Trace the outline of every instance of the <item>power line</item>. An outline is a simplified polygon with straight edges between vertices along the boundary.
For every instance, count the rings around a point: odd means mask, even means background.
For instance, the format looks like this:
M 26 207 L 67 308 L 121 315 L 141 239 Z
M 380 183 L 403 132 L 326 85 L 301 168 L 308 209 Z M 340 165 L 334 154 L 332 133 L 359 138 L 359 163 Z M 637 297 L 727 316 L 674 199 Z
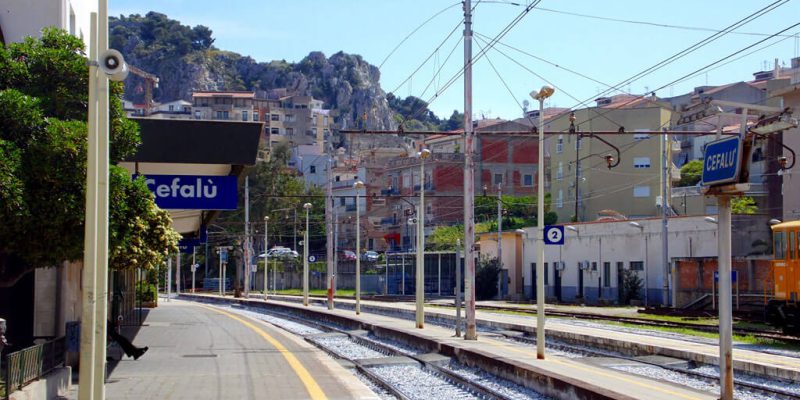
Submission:
M 381 62 L 378 67 L 380 70 L 386 62 L 406 41 L 424 26 L 437 17 L 451 8 L 458 6 L 462 2 L 456 2 L 444 8 L 430 17 L 414 29 L 403 38 Z

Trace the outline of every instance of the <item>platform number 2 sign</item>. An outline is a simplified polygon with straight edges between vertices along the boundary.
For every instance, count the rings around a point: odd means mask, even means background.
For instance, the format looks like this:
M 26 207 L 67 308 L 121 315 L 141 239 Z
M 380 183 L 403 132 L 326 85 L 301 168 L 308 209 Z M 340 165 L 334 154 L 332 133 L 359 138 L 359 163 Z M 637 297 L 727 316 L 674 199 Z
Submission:
M 564 226 L 545 226 L 544 233 L 545 238 L 544 239 L 546 245 L 564 245 Z

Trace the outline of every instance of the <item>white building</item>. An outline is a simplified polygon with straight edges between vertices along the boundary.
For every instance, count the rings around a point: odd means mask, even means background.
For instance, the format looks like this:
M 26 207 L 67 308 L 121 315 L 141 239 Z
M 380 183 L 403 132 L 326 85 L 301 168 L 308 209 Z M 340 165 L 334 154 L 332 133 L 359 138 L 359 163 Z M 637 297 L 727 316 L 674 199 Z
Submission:
M 0 4 L 0 38 L 4 43 L 21 42 L 27 37 L 40 37 L 42 28 L 52 26 L 62 29 L 83 40 L 89 53 L 90 13 L 97 12 L 97 1 L 85 0 L 3 0 Z
M 559 302 L 619 303 L 622 271 L 632 269 L 646 284 L 641 293 L 651 307 L 662 303 L 665 271 L 662 248 L 662 220 L 658 218 L 605 222 L 589 222 L 566 225 L 564 245 L 546 245 L 545 250 L 545 279 L 546 297 Z M 671 271 L 676 260 L 697 259 L 717 259 L 717 225 L 704 216 L 688 217 L 673 217 L 669 219 L 668 252 Z M 535 299 L 535 269 L 537 244 L 535 227 L 525 228 L 526 236 L 509 230 L 503 233 L 503 264 L 510 282 L 507 297 Z M 768 258 L 764 256 L 751 257 L 755 253 L 764 252 L 767 248 L 757 248 L 756 239 L 768 232 L 766 218 L 762 216 L 734 216 L 733 249 L 734 258 Z M 480 255 L 495 258 L 497 253 L 496 232 L 481 234 Z M 667 281 L 670 300 L 675 297 L 674 289 L 679 278 L 670 274 Z

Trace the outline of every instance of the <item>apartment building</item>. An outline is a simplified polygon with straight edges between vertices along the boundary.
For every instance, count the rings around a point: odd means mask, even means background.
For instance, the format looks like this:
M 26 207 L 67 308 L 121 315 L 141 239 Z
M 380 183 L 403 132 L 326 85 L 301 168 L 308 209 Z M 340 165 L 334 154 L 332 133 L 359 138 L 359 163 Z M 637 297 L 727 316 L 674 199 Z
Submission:
M 254 121 L 259 121 L 259 116 L 254 105 L 255 92 L 247 91 L 197 91 L 192 94 L 192 110 L 194 119 L 211 120 Z
M 668 104 L 626 95 L 598 98 L 596 107 L 575 110 L 574 115 L 575 130 L 586 134 L 596 131 L 622 131 L 626 132 L 601 137 L 620 150 L 619 161 L 615 149 L 597 138 L 569 134 L 570 124 L 569 114 L 563 114 L 545 120 L 545 132 L 565 132 L 548 138 L 546 151 L 550 158 L 550 191 L 552 198 L 552 210 L 558 214 L 560 221 L 591 221 L 616 212 L 629 217 L 646 217 L 658 215 L 660 211 L 663 156 L 670 154 L 665 150 L 665 146 L 672 151 L 679 149 L 670 142 L 666 142 L 663 135 L 655 135 L 644 132 L 660 131 L 668 126 L 673 113 Z M 613 169 L 608 168 L 606 155 L 611 155 L 619 164 Z M 675 178 L 676 167 L 672 166 L 671 178 Z
M 271 143 L 287 141 L 297 145 L 321 143 L 329 139 L 334 125 L 335 112 L 323 108 L 323 102 L 310 96 L 301 96 L 296 95 L 277 98 L 255 98 L 255 107 L 260 119 L 264 121 L 268 130 Z

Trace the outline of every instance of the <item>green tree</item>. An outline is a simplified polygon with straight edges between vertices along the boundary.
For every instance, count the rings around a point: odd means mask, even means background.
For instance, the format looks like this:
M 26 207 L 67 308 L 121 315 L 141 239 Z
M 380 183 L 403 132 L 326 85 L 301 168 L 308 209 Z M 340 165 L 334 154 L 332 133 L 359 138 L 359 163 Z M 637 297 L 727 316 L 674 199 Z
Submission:
M 486 257 L 482 257 L 478 262 L 475 280 L 475 289 L 477 300 L 486 300 L 494 298 L 497 294 L 497 289 L 500 271 L 500 267 L 497 258 L 490 259 Z
M 456 225 L 452 226 L 442 226 L 436 227 L 434 231 L 426 238 L 426 250 L 433 251 L 454 251 L 456 248 L 456 241 L 459 240 L 463 241 L 464 235 L 464 229 L 462 225 Z
M 687 186 L 691 186 L 696 185 L 702 178 L 703 160 L 692 160 L 682 166 L 680 170 L 681 174 L 681 178 L 679 182 L 678 186 L 682 187 Z
M 731 210 L 732 214 L 754 214 L 758 212 L 758 207 L 755 201 L 752 197 L 746 196 L 741 196 L 743 197 L 738 197 L 731 200 Z
M 86 165 L 88 74 L 83 44 L 80 40 L 60 30 L 44 29 L 41 39 L 29 39 L 0 48 L 0 215 L 4 222 L 0 226 L 0 287 L 13 285 L 17 280 L 35 268 L 55 265 L 63 261 L 81 259 L 83 251 Z M 111 166 L 109 187 L 110 205 L 109 243 L 112 268 L 153 267 L 168 250 L 176 248 L 177 236 L 171 229 L 168 217 L 154 206 L 153 198 L 142 182 L 133 182 L 124 170 Z M 138 126 L 125 118 L 120 98 L 123 87 L 112 83 L 110 101 L 110 152 L 112 163 L 132 154 L 139 142 Z M 129 225 L 143 224 L 143 229 L 131 229 Z M 146 253 L 147 257 L 135 256 L 136 252 Z

